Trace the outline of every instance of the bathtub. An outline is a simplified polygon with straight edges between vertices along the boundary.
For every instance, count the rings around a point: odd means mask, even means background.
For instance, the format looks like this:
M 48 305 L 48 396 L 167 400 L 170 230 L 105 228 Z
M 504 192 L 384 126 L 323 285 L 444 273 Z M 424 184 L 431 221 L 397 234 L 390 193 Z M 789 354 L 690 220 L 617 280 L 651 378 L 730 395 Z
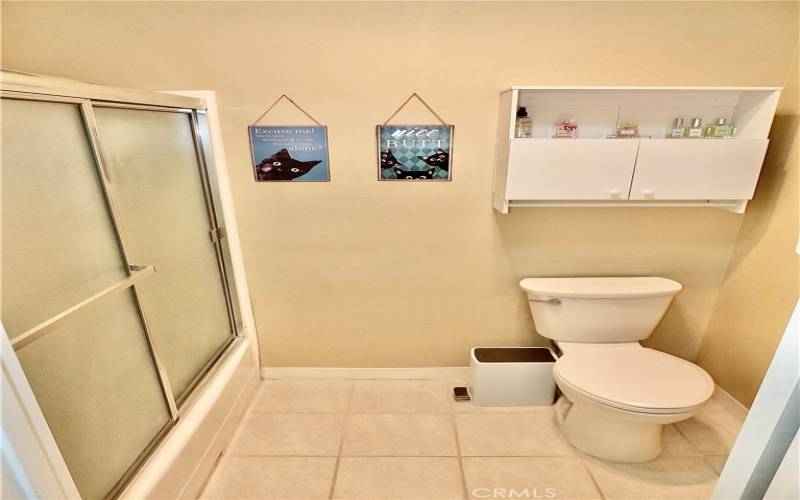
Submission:
M 138 500 L 146 498 L 197 498 L 213 469 L 218 459 L 228 444 L 257 391 L 260 379 L 257 357 L 253 355 L 255 344 L 249 337 L 240 337 L 231 347 L 203 387 L 197 389 L 201 392 L 140 469 L 119 497 Z

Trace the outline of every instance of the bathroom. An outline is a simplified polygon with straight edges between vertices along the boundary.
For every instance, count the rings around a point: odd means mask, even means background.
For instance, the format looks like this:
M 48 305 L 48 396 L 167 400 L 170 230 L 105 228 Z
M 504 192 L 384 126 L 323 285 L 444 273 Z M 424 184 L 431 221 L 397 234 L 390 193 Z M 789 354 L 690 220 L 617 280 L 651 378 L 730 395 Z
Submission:
M 757 412 L 757 398 L 798 299 L 798 3 L 784 2 L 2 2 L 2 62 L 3 72 L 3 318 L 3 498 L 407 498 L 730 498 L 742 496 L 758 456 L 732 451 L 749 411 Z M 497 199 L 499 125 L 513 113 L 501 110 L 508 88 L 537 89 L 699 89 L 723 100 L 724 89 L 769 89 L 772 109 L 758 139 L 770 138 L 751 198 L 727 205 L 629 203 L 549 202 L 531 206 Z M 555 406 L 483 407 L 453 400 L 453 387 L 470 386 L 470 351 L 476 347 L 555 347 L 535 321 L 521 279 L 565 277 L 662 277 L 682 285 L 644 346 L 695 364 L 713 379 L 715 394 L 693 417 L 663 426 L 660 456 L 638 464 L 603 460 L 574 447 L 556 421 Z M 134 347 L 103 341 L 103 329 L 90 332 L 90 343 L 65 332 L 61 353 L 35 347 L 58 336 L 58 327 L 16 351 L 6 341 L 117 282 L 100 258 L 115 245 L 113 220 L 123 221 L 132 274 L 143 303 L 128 309 L 150 313 Z M 74 109 L 70 130 L 85 130 L 87 98 L 111 185 L 129 180 L 110 217 L 101 182 L 91 198 L 66 171 L 57 182 L 47 172 L 61 155 L 76 154 L 57 119 L 35 120 L 18 94 L 57 95 Z M 324 126 L 328 168 L 315 182 L 257 182 L 249 126 Z M 375 127 L 388 124 L 453 125 L 449 168 L 441 179 L 383 182 Z M 132 117 L 137 105 L 189 110 L 182 152 L 200 147 L 205 168 L 175 193 L 151 176 L 125 176 L 126 148 L 139 136 L 154 169 L 169 146 L 169 124 Z M 205 267 L 206 273 L 188 275 L 149 305 L 146 286 L 165 276 L 171 261 Z M 159 336 L 158 321 L 177 309 L 195 311 L 194 324 L 218 328 Z M 8 376 L 42 445 L 36 449 L 11 419 Z M 63 268 L 82 285 L 44 297 L 45 288 L 20 289 Z M 79 213 L 81 218 L 38 219 L 45 229 L 12 221 L 14 199 L 35 214 Z M 151 429 L 124 413 L 138 409 L 128 393 L 160 406 Z M 49 304 L 27 323 L 14 320 L 14 297 Z M 86 230 L 93 217 L 105 217 L 103 239 L 84 246 L 69 235 Z M 145 369 L 125 370 L 132 362 L 152 359 L 146 385 L 113 385 Z M 668 110 L 653 122 L 663 131 L 690 112 Z M 591 138 L 590 115 L 574 114 L 581 133 L 575 143 Z M 185 249 L 190 227 L 207 248 L 202 255 Z M 534 133 L 555 121 L 531 105 Z M 44 165 L 24 151 L 53 150 Z M 8 177 L 17 164 L 33 168 L 23 177 Z M 40 148 L 22 142 L 38 129 Z M 651 103 L 666 108 L 671 97 L 659 94 Z M 7 192 L 15 179 L 32 188 Z M 17 116 L 26 127 L 6 127 Z M 137 258 L 156 254 L 168 263 Z M 125 109 L 101 103 L 135 103 Z

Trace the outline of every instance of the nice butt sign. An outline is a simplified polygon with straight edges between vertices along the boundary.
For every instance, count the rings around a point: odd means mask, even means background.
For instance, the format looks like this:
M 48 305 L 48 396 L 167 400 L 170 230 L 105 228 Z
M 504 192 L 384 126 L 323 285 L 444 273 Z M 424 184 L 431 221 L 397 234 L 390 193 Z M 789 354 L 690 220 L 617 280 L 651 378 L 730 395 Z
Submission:
M 454 129 L 453 125 L 428 125 L 414 124 L 412 125 L 377 125 L 378 167 L 378 179 L 382 181 L 404 181 L 408 180 L 427 181 L 451 181 L 452 142 Z

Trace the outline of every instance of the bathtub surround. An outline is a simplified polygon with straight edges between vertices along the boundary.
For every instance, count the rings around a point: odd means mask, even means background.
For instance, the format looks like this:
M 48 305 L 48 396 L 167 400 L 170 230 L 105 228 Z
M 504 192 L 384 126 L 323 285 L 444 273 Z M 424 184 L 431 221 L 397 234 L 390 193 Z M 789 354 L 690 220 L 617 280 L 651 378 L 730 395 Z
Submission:
M 760 379 L 782 328 L 756 318 L 780 321 L 781 308 L 769 305 L 796 298 L 796 262 L 761 250 L 797 240 L 796 164 L 783 175 L 797 122 L 779 115 L 757 196 L 745 216 L 710 209 L 530 209 L 499 217 L 490 206 L 498 91 L 513 84 L 536 82 L 546 85 L 783 86 L 798 39 L 798 4 L 789 2 L 461 3 L 297 3 L 249 2 L 77 3 L 3 2 L 3 66 L 16 69 L 141 88 L 209 88 L 217 91 L 246 265 L 261 339 L 262 361 L 268 367 L 413 367 L 466 366 L 470 346 L 544 344 L 533 331 L 525 298 L 516 285 L 523 276 L 640 275 L 667 276 L 685 287 L 647 345 L 690 360 L 696 359 L 742 402 L 749 402 Z M 254 183 L 245 128 L 263 108 L 263 95 L 289 91 L 328 125 L 334 183 Z M 375 178 L 374 123 L 381 123 L 399 96 L 417 90 L 459 129 L 453 165 L 458 173 L 450 183 L 378 183 Z M 397 116 L 396 123 L 426 123 L 431 115 L 414 103 Z M 273 116 L 283 124 L 306 123 L 301 113 L 279 104 Z M 444 58 L 426 61 L 409 55 L 436 45 Z M 386 36 L 387 19 L 404 34 L 402 54 L 396 51 L 396 37 Z M 780 286 L 754 287 L 763 280 L 782 280 Z M 787 261 L 778 272 L 764 263 Z M 253 45 L 271 47 L 252 57 Z M 731 337 L 742 341 L 736 348 L 725 344 Z M 758 352 L 759 362 L 747 362 L 751 352 Z

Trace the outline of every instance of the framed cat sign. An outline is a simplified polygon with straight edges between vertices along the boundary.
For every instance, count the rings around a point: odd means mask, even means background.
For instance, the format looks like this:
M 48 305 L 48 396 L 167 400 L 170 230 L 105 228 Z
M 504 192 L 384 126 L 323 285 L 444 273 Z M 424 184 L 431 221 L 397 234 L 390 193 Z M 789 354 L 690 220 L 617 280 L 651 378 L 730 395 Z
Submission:
M 450 125 L 384 125 L 377 126 L 378 157 L 378 179 L 382 181 L 386 180 L 399 181 L 411 180 L 422 181 L 451 181 L 452 150 L 454 126 Z
M 249 127 L 252 158 L 256 182 L 269 182 L 290 181 L 299 182 L 330 181 L 328 153 L 327 128 L 323 126 L 273 126 L 253 125 Z

